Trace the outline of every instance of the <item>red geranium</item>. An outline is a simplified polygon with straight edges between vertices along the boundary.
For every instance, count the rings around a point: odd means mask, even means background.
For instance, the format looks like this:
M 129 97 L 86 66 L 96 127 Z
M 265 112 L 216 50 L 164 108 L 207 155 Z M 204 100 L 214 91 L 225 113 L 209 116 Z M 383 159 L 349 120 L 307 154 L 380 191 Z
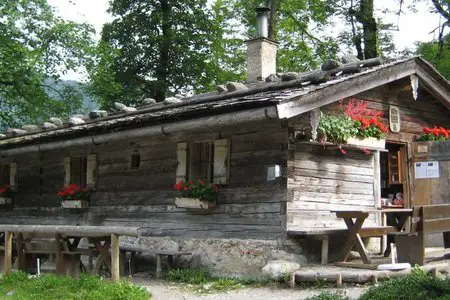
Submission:
M 449 140 L 450 136 L 450 129 L 445 129 L 445 128 L 441 126 L 441 127 L 434 126 L 433 128 L 425 127 L 423 129 L 423 133 L 418 139 L 418 141 L 442 141 Z
M 59 195 L 64 200 L 89 200 L 90 192 L 91 192 L 89 189 L 80 187 L 76 184 L 73 183 L 57 192 L 58 197 Z
M 345 114 L 355 122 L 358 128 L 358 132 L 357 136 L 360 136 L 361 138 L 374 137 L 378 139 L 384 138 L 384 134 L 388 132 L 388 128 L 381 120 L 382 114 L 380 111 L 376 112 L 367 108 L 369 102 L 361 100 L 357 100 L 352 97 L 345 109 Z
M 173 186 L 174 191 L 176 192 L 178 196 L 188 198 L 197 198 L 202 200 L 211 201 L 215 201 L 217 198 L 219 190 L 219 186 L 216 184 L 207 184 L 205 180 L 201 179 L 195 181 L 190 180 L 186 182 L 182 180 Z
M 0 186 L 0 196 L 5 197 L 11 197 L 13 195 L 14 191 L 10 185 L 9 184 L 5 184 Z

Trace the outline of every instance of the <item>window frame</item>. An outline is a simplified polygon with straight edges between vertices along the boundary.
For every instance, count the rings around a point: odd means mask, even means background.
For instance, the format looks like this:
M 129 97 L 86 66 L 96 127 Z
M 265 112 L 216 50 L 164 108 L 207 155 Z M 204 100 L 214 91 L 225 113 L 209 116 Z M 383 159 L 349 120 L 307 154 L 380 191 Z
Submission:
M 85 186 L 82 186 L 84 184 L 80 184 L 82 188 L 86 187 L 94 191 L 96 187 L 97 165 L 97 154 L 87 154 L 85 155 L 77 155 L 69 156 L 64 158 L 64 186 L 68 186 L 73 183 L 72 172 L 72 159 L 81 157 L 86 159 L 85 170 L 82 170 L 85 175 Z
M 211 156 L 209 165 L 211 179 L 208 182 L 222 185 L 229 184 L 230 172 L 230 167 L 231 147 L 229 138 L 223 138 L 225 139 L 207 140 L 201 140 L 186 142 L 178 142 L 176 148 L 177 161 L 176 178 L 176 182 L 184 181 L 188 179 L 199 179 L 197 178 L 193 178 L 191 162 L 192 160 L 192 144 L 205 143 L 209 143 L 214 146 L 210 147 Z

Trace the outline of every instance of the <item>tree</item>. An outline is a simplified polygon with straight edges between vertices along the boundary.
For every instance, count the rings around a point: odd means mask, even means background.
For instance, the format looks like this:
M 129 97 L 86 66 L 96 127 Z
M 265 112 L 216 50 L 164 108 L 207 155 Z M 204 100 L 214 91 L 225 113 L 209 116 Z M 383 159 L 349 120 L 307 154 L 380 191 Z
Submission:
M 211 58 L 210 63 L 211 85 L 223 84 L 230 81 L 245 81 L 245 42 L 240 36 L 239 27 L 237 23 L 235 11 L 227 0 L 216 0 L 211 8 L 213 24 L 212 29 L 213 38 L 211 42 Z
M 72 86 L 62 86 L 62 88 L 55 88 L 55 83 L 59 83 L 60 75 L 72 70 L 77 70 L 86 63 L 90 52 L 92 28 L 88 25 L 65 21 L 55 15 L 53 9 L 47 4 L 46 0 L 2 0 L 0 4 L 0 127 L 17 126 L 26 122 L 41 122 L 52 115 L 66 116 L 80 109 L 82 96 L 79 90 Z
M 110 23 L 104 25 L 102 35 L 102 41 L 110 45 L 111 49 L 118 50 L 112 66 L 114 73 L 115 81 L 121 85 L 121 93 L 114 98 L 108 98 L 103 101 L 107 108 L 114 101 L 120 100 L 128 104 L 135 104 L 145 97 L 155 98 L 158 102 L 164 100 L 166 96 L 178 93 L 187 93 L 191 91 L 204 91 L 210 87 L 211 77 L 211 53 L 210 49 L 213 35 L 212 31 L 213 25 L 210 10 L 206 10 L 206 0 L 186 0 L 182 1 L 168 0 L 112 0 L 108 10 L 115 19 Z
M 279 43 L 277 62 L 277 67 L 279 71 L 304 71 L 318 68 L 323 59 L 330 58 L 335 58 L 338 51 L 338 46 L 336 40 L 329 35 L 324 34 L 326 26 L 330 24 L 331 17 L 336 11 L 336 0 L 325 1 L 319 0 L 234 0 L 235 11 L 241 13 L 237 16 L 247 29 L 247 37 L 254 37 L 256 32 L 255 27 L 256 21 L 255 8 L 263 4 L 271 8 L 269 23 L 269 37 Z
M 436 55 L 439 60 L 441 58 L 440 57 L 445 50 L 444 49 L 444 44 L 446 40 L 448 46 L 448 36 L 447 34 L 447 39 L 444 38 L 444 31 L 446 28 L 450 28 L 450 0 L 431 0 L 436 11 L 438 13 L 446 20 L 440 25 L 439 31 L 438 44 L 439 45 L 438 50 Z
M 440 41 L 424 42 L 425 43 L 419 42 L 417 44 L 417 53 L 427 60 L 431 62 L 441 74 L 449 80 L 450 80 L 450 34 L 448 34 L 442 39 L 444 47 L 440 51 Z

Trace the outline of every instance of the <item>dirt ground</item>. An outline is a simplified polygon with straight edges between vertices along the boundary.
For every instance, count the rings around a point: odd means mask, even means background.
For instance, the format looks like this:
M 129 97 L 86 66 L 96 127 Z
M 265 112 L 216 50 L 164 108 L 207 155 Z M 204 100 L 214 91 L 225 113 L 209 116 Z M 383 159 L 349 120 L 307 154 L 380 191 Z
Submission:
M 352 299 L 358 299 L 361 294 L 371 286 L 370 284 L 363 285 L 347 284 L 342 288 L 330 288 L 320 287 L 316 284 L 311 284 L 306 287 L 299 284 L 294 288 L 273 284 L 261 287 L 246 287 L 222 292 L 218 291 L 213 291 L 205 293 L 197 293 L 192 285 L 173 283 L 166 281 L 153 279 L 149 272 L 141 272 L 143 273 L 133 275 L 132 282 L 136 284 L 144 287 L 152 293 L 154 300 L 189 300 L 194 299 L 217 300 L 245 300 L 250 299 L 265 300 L 273 299 L 294 300 L 304 299 L 321 293 L 325 291 L 335 292 L 339 291 L 345 294 Z M 435 248 L 427 248 L 427 258 L 431 260 L 428 264 L 438 264 L 447 263 L 450 269 L 449 249 Z M 338 272 L 349 268 L 340 268 L 330 265 L 324 266 L 320 265 L 303 267 L 302 269 L 307 270 L 313 270 L 320 273 L 333 272 Z M 350 269 L 357 273 L 373 272 L 371 270 L 355 269 Z
M 153 294 L 153 300 L 190 300 L 194 299 L 211 300 L 247 300 L 251 299 L 266 300 L 273 299 L 294 300 L 304 299 L 325 291 L 340 291 L 344 292 L 352 299 L 357 299 L 369 286 L 350 286 L 339 289 L 333 288 L 298 288 L 278 287 L 273 285 L 257 288 L 244 288 L 223 292 L 214 292 L 206 294 L 202 293 L 196 293 L 191 286 L 180 284 L 176 284 L 165 281 L 140 278 L 134 278 L 133 282 L 146 288 Z

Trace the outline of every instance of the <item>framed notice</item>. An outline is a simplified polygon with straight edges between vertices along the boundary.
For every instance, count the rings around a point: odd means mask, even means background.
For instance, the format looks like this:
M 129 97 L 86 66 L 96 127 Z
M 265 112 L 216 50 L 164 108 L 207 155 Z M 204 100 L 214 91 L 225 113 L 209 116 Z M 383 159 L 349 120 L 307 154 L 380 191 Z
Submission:
M 415 178 L 418 179 L 422 179 L 439 178 L 439 162 L 437 161 L 430 161 L 428 162 L 416 162 L 415 165 Z

